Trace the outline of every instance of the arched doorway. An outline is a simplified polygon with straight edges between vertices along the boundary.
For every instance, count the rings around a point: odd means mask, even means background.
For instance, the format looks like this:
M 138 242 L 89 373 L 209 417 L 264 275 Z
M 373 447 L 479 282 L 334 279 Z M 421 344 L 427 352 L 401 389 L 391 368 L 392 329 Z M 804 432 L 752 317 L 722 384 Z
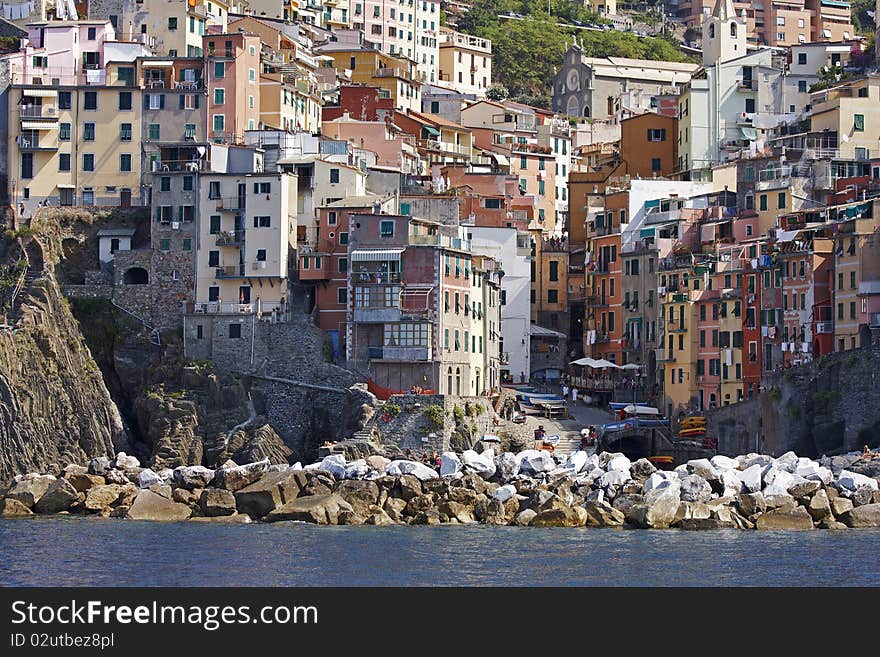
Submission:
M 123 283 L 127 285 L 147 285 L 149 282 L 149 275 L 146 269 L 138 267 L 133 267 L 125 271 L 123 278 Z
M 452 394 L 453 389 L 452 368 L 449 366 L 447 374 L 447 386 L 446 388 L 447 394 Z
M 457 396 L 461 396 L 461 375 L 460 368 L 456 368 L 455 377 L 455 393 Z

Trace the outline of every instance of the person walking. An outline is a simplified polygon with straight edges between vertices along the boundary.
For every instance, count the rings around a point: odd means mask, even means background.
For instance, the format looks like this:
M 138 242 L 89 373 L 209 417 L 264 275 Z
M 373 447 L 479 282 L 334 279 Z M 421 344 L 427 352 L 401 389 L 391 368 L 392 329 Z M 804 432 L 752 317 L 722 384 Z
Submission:
M 569 388 L 564 382 L 562 385 L 562 395 L 564 399 L 567 399 L 569 392 Z
M 573 387 L 571 391 L 572 402 L 576 404 L 577 400 L 578 391 L 576 387 Z

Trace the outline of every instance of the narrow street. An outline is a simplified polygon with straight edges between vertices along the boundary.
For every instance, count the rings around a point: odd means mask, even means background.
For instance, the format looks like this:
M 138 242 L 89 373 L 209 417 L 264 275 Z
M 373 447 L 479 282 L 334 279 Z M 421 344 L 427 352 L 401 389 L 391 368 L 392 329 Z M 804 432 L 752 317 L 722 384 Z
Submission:
M 581 438 L 580 430 L 590 425 L 600 425 L 614 420 L 613 414 L 606 410 L 593 405 L 584 404 L 581 399 L 573 403 L 569 398 L 566 402 L 566 408 L 570 419 L 555 419 L 551 420 L 537 415 L 528 415 L 526 424 L 532 434 L 539 425 L 543 425 L 547 436 L 558 434 L 561 441 L 556 445 L 555 453 L 562 456 L 567 456 L 577 449 Z M 555 392 L 561 396 L 561 389 L 557 386 L 547 386 L 547 392 Z

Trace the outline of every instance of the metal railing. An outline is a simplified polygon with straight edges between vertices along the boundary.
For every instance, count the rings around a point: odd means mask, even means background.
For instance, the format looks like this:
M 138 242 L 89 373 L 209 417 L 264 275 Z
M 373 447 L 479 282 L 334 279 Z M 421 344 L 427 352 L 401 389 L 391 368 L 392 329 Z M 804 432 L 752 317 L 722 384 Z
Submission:
M 217 234 L 216 242 L 216 246 L 239 246 L 244 243 L 245 237 L 245 230 L 236 230 L 234 231 L 227 231 Z
M 25 118 L 57 118 L 57 108 L 53 106 L 31 105 L 19 105 L 19 116 Z
M 217 267 L 215 270 L 215 278 L 219 279 L 226 278 L 240 278 L 245 276 L 245 267 L 242 263 L 238 265 L 236 265 Z
M 216 199 L 218 210 L 237 211 L 243 210 L 245 207 L 245 201 L 244 197 L 240 197 L 225 197 Z

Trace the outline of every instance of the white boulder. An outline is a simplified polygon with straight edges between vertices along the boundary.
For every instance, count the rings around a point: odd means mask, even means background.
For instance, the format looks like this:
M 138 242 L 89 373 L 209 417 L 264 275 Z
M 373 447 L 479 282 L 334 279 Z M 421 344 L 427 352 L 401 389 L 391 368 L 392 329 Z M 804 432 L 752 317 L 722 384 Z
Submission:
M 441 456 L 441 461 L 440 476 L 448 476 L 453 475 L 461 471 L 463 466 L 461 460 L 458 455 L 453 452 L 444 452 Z
M 735 459 L 721 455 L 714 455 L 710 461 L 711 465 L 718 471 L 735 470 L 739 468 L 739 462 Z
M 832 481 L 833 477 L 831 470 L 818 464 L 818 463 L 809 459 L 800 459 L 799 463 L 794 473 L 808 480 L 820 481 L 824 484 L 828 484 Z
M 589 460 L 588 454 L 584 451 L 580 451 L 573 452 L 568 458 L 565 464 L 565 468 L 572 468 L 576 472 L 580 472 L 586 467 Z
M 493 492 L 492 495 L 493 498 L 503 503 L 510 499 L 514 498 L 516 495 L 516 489 L 513 485 L 509 484 L 500 487 Z
M 525 450 L 516 455 L 520 466 L 520 471 L 526 474 L 534 475 L 540 473 L 549 472 L 557 468 L 555 461 L 549 453 L 545 450 Z
M 303 470 L 303 466 L 301 462 L 296 462 L 295 464 L 291 465 L 289 469 L 292 471 L 296 471 Z
M 124 452 L 119 452 L 111 464 L 112 467 L 119 470 L 125 470 L 140 467 L 140 462 L 136 457 L 128 455 Z
M 509 452 L 505 452 L 496 458 L 496 469 L 501 472 L 502 477 L 506 480 L 516 476 L 519 472 L 520 468 L 520 463 L 516 455 Z
M 785 470 L 790 473 L 794 473 L 798 464 L 799 459 L 793 451 L 790 451 L 773 460 L 773 465 L 779 469 Z
M 760 491 L 762 487 L 762 476 L 763 466 L 759 463 L 755 463 L 743 470 L 740 474 L 740 480 L 741 480 L 744 492 L 753 493 Z
M 423 481 L 440 477 L 435 470 L 422 463 L 408 460 L 394 460 L 387 468 L 386 473 L 393 476 L 397 476 L 405 474 L 411 474 Z
M 632 464 L 629 458 L 623 455 L 620 455 L 608 461 L 606 468 L 608 472 L 614 471 L 629 472 Z
M 484 479 L 488 479 L 495 475 L 496 469 L 494 462 L 494 453 L 491 449 L 479 454 L 472 450 L 467 450 L 462 453 L 461 458 L 463 464 L 466 469 L 474 472 Z
M 162 478 L 155 472 L 151 469 L 148 468 L 141 471 L 138 476 L 138 484 L 139 488 L 147 488 L 154 483 L 162 484 L 163 482 Z
M 318 464 L 317 469 L 329 474 L 338 480 L 344 479 L 346 471 L 346 461 L 344 455 L 340 454 L 332 454 L 323 458 Z
M 844 488 L 851 491 L 855 491 L 862 486 L 866 486 L 873 490 L 878 490 L 878 483 L 876 479 L 860 474 L 845 470 L 841 470 L 837 483 L 839 488 Z
M 733 469 L 723 469 L 720 474 L 720 479 L 724 489 L 723 496 L 735 496 L 742 491 L 742 482 L 740 476 L 741 474 L 739 470 Z
M 645 494 L 656 488 L 660 487 L 665 482 L 678 481 L 680 478 L 679 473 L 672 471 L 668 471 L 658 470 L 651 474 L 645 482 L 643 486 L 643 490 Z M 686 471 L 684 476 L 687 476 Z
M 628 470 L 627 471 L 617 470 L 610 470 L 602 474 L 602 475 L 598 480 L 598 485 L 603 488 L 607 488 L 609 486 L 620 486 L 631 480 L 631 476 Z
M 364 459 L 359 459 L 346 464 L 344 470 L 344 479 L 363 479 L 371 469 Z
M 644 502 L 649 505 L 653 504 L 659 497 L 668 496 L 674 497 L 677 501 L 681 497 L 681 485 L 678 480 L 666 479 L 661 482 L 646 493 Z

